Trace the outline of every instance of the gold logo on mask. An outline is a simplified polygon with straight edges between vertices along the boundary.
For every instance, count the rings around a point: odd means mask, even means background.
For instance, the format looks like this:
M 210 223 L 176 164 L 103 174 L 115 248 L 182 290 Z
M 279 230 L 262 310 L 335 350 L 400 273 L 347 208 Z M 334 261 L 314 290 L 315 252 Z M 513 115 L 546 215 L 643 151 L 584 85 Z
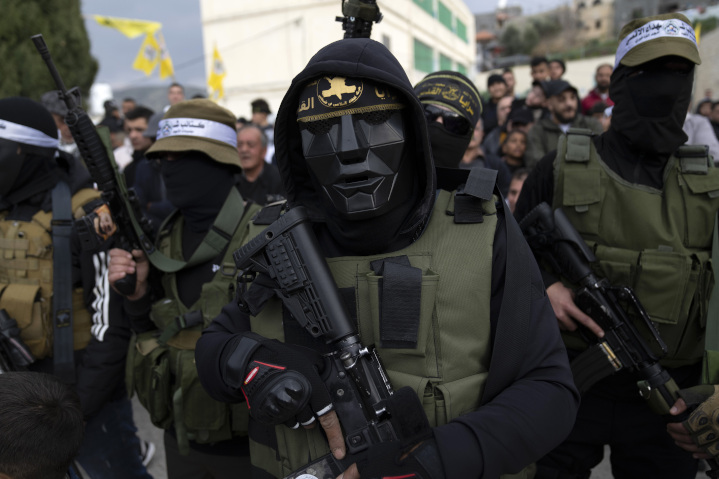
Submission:
M 346 77 L 324 77 L 319 80 L 317 84 L 317 96 L 319 100 L 324 106 L 333 108 L 344 107 L 356 102 L 362 94 L 363 90 L 363 83 L 359 80 L 347 79 Z

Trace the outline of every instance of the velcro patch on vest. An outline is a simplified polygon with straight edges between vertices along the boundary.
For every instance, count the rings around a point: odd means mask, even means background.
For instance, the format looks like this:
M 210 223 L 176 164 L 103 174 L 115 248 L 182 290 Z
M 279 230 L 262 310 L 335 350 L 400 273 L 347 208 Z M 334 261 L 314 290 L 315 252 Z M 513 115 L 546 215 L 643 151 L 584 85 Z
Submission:
M 422 274 L 421 268 L 412 267 L 406 255 L 372 262 L 371 266 L 375 273 L 382 276 L 379 283 L 380 323 L 380 345 L 384 348 L 407 349 L 415 349 L 417 345 L 420 315 Z
M 269 225 L 273 223 L 279 218 L 283 209 L 286 205 L 286 202 L 282 202 L 280 203 L 264 207 L 257 214 L 253 221 L 254 225 Z

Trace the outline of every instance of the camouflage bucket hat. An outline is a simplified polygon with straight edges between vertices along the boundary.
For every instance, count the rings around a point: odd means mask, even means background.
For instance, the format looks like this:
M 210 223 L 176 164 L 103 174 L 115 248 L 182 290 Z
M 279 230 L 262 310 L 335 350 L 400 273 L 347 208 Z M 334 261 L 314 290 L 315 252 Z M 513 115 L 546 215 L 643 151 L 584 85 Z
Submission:
M 676 13 L 668 13 L 634 20 L 623 27 L 619 35 L 619 44 L 616 55 L 615 68 L 621 64 L 630 67 L 645 63 L 660 57 L 674 55 L 684 58 L 696 64 L 701 64 L 694 30 L 686 16 Z
M 239 155 L 237 149 L 237 136 L 235 126 L 235 116 L 227 109 L 222 107 L 207 99 L 194 99 L 177 103 L 170 108 L 159 123 L 157 131 L 157 140 L 147 151 L 146 156 L 151 157 L 166 152 L 199 151 L 209 156 L 217 162 L 240 166 Z

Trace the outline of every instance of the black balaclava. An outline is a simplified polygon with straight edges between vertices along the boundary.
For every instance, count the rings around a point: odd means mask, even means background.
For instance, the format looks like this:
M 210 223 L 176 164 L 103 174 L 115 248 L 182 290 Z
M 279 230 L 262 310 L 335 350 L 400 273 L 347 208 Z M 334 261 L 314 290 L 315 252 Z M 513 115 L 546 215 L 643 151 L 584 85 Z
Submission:
M 428 124 L 430 142 L 435 166 L 451 168 L 458 168 L 462 158 L 468 147 L 471 140 L 474 128 L 481 117 L 482 109 L 481 97 L 474 83 L 461 73 L 452 71 L 440 71 L 429 74 L 413 88 L 423 105 L 437 105 L 447 108 L 466 119 L 471 126 L 467 132 L 463 134 L 450 131 L 438 122 L 434 121 Z
M 687 136 L 682 129 L 690 101 L 694 75 L 694 65 L 685 73 L 673 72 L 661 67 L 669 59 L 689 63 L 679 57 L 661 57 L 655 60 L 632 67 L 620 65 L 613 72 L 610 87 L 610 96 L 615 103 L 612 114 L 611 128 L 627 141 L 631 150 L 636 152 L 653 153 L 666 158 L 687 141 Z
M 213 160 L 205 154 L 195 151 L 190 151 L 174 160 L 170 161 L 166 159 L 161 159 L 161 171 L 167 193 L 167 198 L 182 214 L 185 221 L 185 227 L 195 233 L 205 233 L 213 223 L 224 203 L 230 190 L 234 184 L 234 167 Z
M 23 202 L 42 203 L 41 193 L 49 191 L 57 183 L 57 175 L 52 174 L 55 165 L 53 159 L 59 145 L 57 128 L 51 115 L 41 104 L 26 98 L 14 97 L 0 100 L 0 173 L 0 208 L 5 209 Z
M 470 129 L 468 134 L 460 135 L 447 130 L 443 125 L 437 122 L 432 122 L 428 126 L 430 140 L 435 166 L 449 168 L 458 168 L 462 158 L 468 147 L 474 130 Z

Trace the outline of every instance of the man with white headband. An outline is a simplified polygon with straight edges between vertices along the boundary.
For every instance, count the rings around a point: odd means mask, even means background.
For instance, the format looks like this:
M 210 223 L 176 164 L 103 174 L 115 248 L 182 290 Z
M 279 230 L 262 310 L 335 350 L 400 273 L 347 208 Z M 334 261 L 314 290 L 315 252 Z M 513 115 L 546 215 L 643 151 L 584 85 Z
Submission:
M 121 308 L 112 308 L 111 291 L 103 279 L 107 271 L 106 251 L 93 252 L 83 250 L 73 221 L 86 214 L 104 207 L 86 169 L 73 155 L 59 150 L 58 131 L 50 111 L 31 99 L 17 97 L 0 99 L 0 259 L 0 309 L 18 323 L 20 338 L 34 358 L 28 369 L 53 374 L 72 386 L 80 397 L 85 424 L 84 440 L 79 452 L 78 461 L 90 476 L 108 478 L 149 478 L 139 456 L 140 445 L 132 419 L 132 409 L 122 381 L 129 336 Z M 27 461 L 27 457 L 3 458 L 5 464 Z M 23 464 L 24 470 L 30 471 L 37 465 Z
M 168 479 L 203 477 L 217 479 L 249 477 L 249 448 L 247 434 L 248 412 L 243 405 L 230 406 L 211 399 L 199 383 L 194 362 L 195 344 L 202 331 L 234 295 L 235 271 L 232 253 L 240 247 L 246 224 L 259 206 L 246 206 L 235 184 L 235 175 L 241 172 L 234 115 L 206 98 L 178 102 L 170 108 L 159 123 L 156 142 L 146 152 L 148 159 L 159 158 L 168 200 L 178 209 L 162 225 L 156 243 L 158 249 L 172 258 L 186 262 L 185 268 L 169 274 L 150 269 L 145 255 L 139 251 L 111 250 L 110 284 L 130 273 L 137 272 L 136 293 L 126 297 L 125 308 L 130 314 L 133 328 L 136 333 L 135 346 L 130 352 L 128 373 L 132 389 L 148 411 L 154 424 L 164 430 Z
M 571 130 L 555 151 L 544 157 L 525 182 L 514 216 L 524 218 L 540 201 L 562 209 L 598 259 L 593 272 L 614 286 L 631 286 L 669 349 L 660 362 L 678 384 L 681 399 L 665 408 L 665 418 L 652 412 L 638 393 L 637 376 L 625 368 L 586 387 L 574 429 L 567 440 L 539 462 L 538 478 L 588 478 L 592 468 L 602 460 L 604 445 L 611 447 L 612 472 L 615 478 L 695 478 L 699 458 L 717 457 L 719 396 L 711 384 L 719 384 L 719 376 L 709 330 L 719 318 L 708 312 L 713 280 L 711 261 L 716 214 L 719 207 L 719 170 L 715 169 L 705 146 L 689 146 L 682 127 L 690 101 L 695 67 L 701 62 L 692 25 L 684 15 L 672 13 L 634 20 L 622 28 L 609 93 L 614 103 L 610 129 L 598 137 L 581 130 Z M 569 281 L 545 270 L 543 278 L 571 360 L 577 358 L 588 348 L 578 329 L 589 335 L 604 336 L 599 325 L 576 306 Z M 658 351 L 646 327 L 638 326 L 648 345 Z M 576 361 L 573 369 L 576 379 L 587 375 Z M 688 420 L 679 415 L 686 410 L 685 399 L 694 411 Z M 705 363 L 704 386 L 699 386 L 703 359 Z

